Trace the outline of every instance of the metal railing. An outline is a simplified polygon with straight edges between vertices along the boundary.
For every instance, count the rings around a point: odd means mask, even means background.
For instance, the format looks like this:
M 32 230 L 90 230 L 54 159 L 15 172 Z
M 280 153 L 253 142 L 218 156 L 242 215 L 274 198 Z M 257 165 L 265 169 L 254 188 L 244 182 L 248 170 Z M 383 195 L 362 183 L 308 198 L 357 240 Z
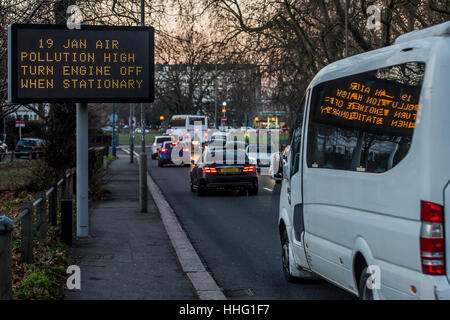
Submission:
M 28 201 L 23 203 L 19 215 L 12 222 L 14 223 L 12 230 L 0 230 L 0 300 L 7 300 L 12 299 L 12 235 L 13 229 L 19 225 L 21 226 L 20 239 L 20 262 L 29 264 L 33 263 L 34 223 L 36 220 L 36 238 L 41 243 L 47 243 L 47 235 L 48 225 L 57 226 L 58 222 L 58 212 L 60 212 L 61 239 L 68 245 L 72 245 L 72 228 L 73 226 L 72 217 L 73 195 L 76 189 L 75 169 L 70 169 L 66 171 L 64 178 L 53 184 L 51 188 L 45 192 L 40 192 L 37 199 L 33 202 Z

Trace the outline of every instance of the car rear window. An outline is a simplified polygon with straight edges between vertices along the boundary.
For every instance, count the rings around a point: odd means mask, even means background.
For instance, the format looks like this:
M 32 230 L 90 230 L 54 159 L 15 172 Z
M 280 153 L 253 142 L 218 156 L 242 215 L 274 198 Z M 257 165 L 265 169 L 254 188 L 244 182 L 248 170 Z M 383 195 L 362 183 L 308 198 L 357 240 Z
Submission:
M 409 62 L 402 64 L 370 71 L 321 83 L 313 89 L 309 119 L 307 147 L 307 165 L 311 168 L 323 168 L 364 172 L 382 173 L 392 168 L 406 156 L 410 147 L 418 113 L 420 97 L 425 70 L 425 64 L 421 62 Z
M 242 164 L 249 163 L 248 155 L 244 152 L 240 151 L 235 152 L 231 151 L 217 150 L 217 149 L 211 151 L 207 153 L 205 159 L 205 163 L 210 164 L 216 163 L 217 164 Z
M 37 142 L 33 140 L 20 140 L 18 143 L 18 145 L 23 146 L 36 146 Z

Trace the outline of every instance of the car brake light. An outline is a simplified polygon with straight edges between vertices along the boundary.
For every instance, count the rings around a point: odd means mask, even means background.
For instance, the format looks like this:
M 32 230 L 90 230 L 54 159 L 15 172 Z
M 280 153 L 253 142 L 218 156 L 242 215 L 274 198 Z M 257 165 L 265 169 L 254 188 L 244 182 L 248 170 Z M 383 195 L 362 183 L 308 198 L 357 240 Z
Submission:
M 256 167 L 252 165 L 248 166 L 246 166 L 243 168 L 243 172 L 246 173 L 250 172 L 254 172 L 256 171 Z
M 203 167 L 202 170 L 205 173 L 217 173 L 217 169 L 214 167 Z
M 165 153 L 169 150 L 167 148 L 163 148 L 159 151 L 163 152 L 161 153 Z
M 422 271 L 424 274 L 435 275 L 446 275 L 445 266 L 445 254 L 443 216 L 443 207 L 439 205 L 429 202 L 421 201 L 421 218 L 422 226 L 421 224 L 420 247 L 421 253 Z
M 177 146 L 178 144 L 178 142 L 172 142 L 173 147 L 174 146 Z

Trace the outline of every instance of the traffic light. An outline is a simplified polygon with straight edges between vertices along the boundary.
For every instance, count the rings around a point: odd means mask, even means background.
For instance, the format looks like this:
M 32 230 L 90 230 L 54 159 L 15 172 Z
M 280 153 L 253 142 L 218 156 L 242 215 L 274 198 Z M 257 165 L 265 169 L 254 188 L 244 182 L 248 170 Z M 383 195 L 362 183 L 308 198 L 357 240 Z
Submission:
M 164 120 L 164 116 L 162 115 L 158 118 L 162 121 Z

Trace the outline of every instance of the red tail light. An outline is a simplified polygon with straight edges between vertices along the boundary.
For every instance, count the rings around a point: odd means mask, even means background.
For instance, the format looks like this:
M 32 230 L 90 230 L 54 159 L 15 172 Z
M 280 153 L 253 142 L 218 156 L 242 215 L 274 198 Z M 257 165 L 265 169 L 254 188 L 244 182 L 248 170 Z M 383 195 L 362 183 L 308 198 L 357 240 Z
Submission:
M 163 154 L 164 153 L 168 152 L 168 149 L 167 148 L 163 148 L 160 150 Z
M 420 240 L 422 271 L 424 274 L 435 275 L 446 275 L 445 256 L 445 246 L 443 218 L 443 207 L 439 205 L 429 202 L 421 201 L 421 220 L 422 222 Z
M 203 167 L 202 170 L 205 173 L 217 173 L 217 169 L 214 167 Z
M 256 167 L 253 165 L 249 165 L 251 166 L 246 166 L 244 167 L 242 172 L 246 173 L 250 172 L 254 172 L 256 171 Z
M 177 146 L 178 144 L 178 142 L 172 142 L 173 147 L 174 146 Z

